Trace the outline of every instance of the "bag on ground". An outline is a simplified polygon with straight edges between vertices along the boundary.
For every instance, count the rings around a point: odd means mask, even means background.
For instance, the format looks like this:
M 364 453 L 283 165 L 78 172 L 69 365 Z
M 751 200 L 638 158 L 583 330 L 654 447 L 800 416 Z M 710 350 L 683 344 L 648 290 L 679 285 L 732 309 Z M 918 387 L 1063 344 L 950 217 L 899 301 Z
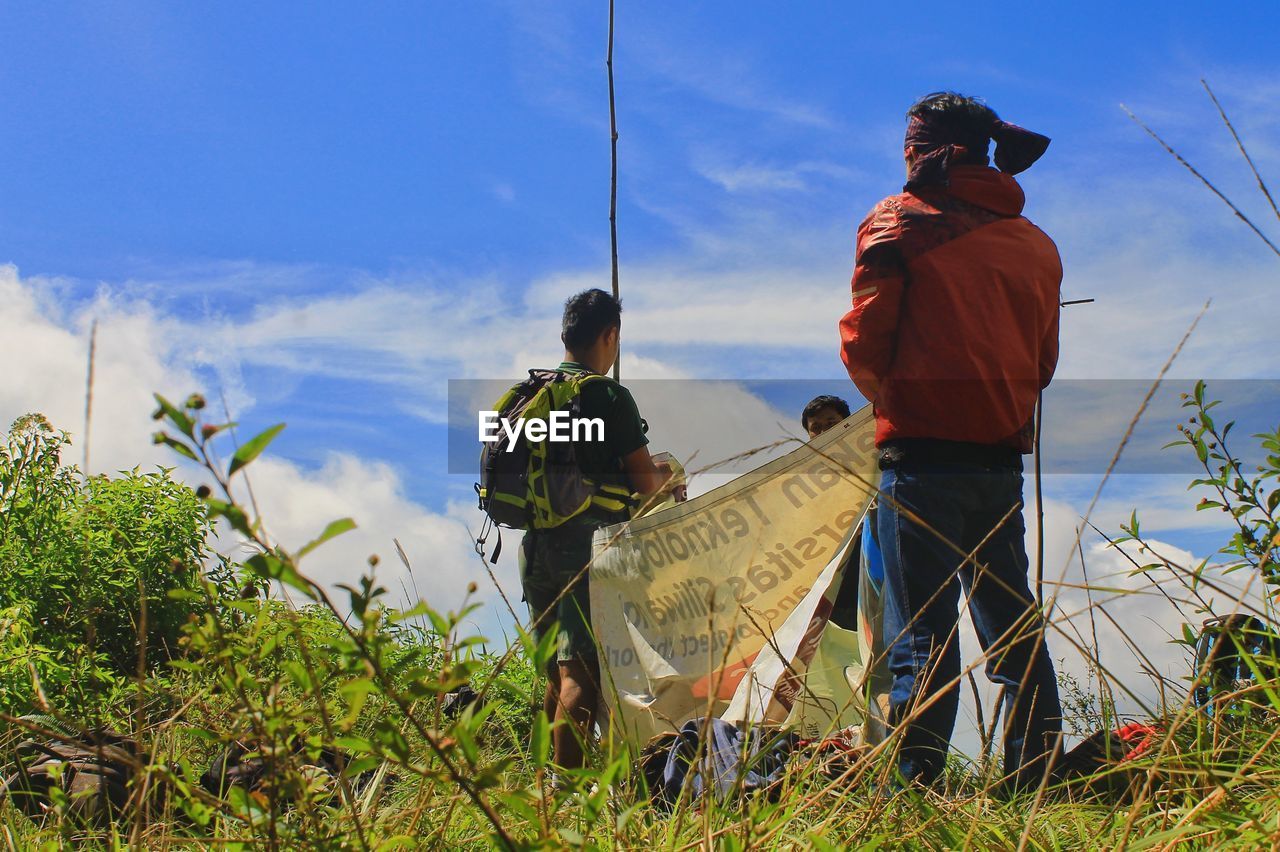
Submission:
M 3 779 L 0 789 L 28 816 L 38 818 L 54 810 L 58 789 L 66 798 L 66 815 L 80 823 L 103 825 L 124 811 L 130 801 L 130 785 L 148 758 L 136 742 L 114 731 L 101 730 L 81 733 L 26 739 L 16 746 L 15 762 Z

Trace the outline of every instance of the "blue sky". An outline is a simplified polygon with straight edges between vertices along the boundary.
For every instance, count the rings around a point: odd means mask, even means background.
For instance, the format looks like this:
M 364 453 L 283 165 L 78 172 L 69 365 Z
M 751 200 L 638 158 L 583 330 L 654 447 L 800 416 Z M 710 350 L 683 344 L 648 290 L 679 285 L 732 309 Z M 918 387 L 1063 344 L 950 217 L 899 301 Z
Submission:
M 148 442 L 148 392 L 223 391 L 246 428 L 290 422 L 262 476 L 281 537 L 300 537 L 332 515 L 353 514 L 365 530 L 320 569 L 348 579 L 358 552 L 390 553 L 394 534 L 446 599 L 477 573 L 466 543 L 470 477 L 446 474 L 445 393 L 447 379 L 504 378 L 557 358 L 559 304 L 572 291 L 608 283 L 608 112 L 604 68 L 606 3 L 476 3 L 10 4 L 1 24 L 7 59 L 0 68 L 0 223 L 4 330 L 11 367 L 0 381 L 0 417 L 39 408 L 81 438 L 87 326 L 100 320 L 100 372 L 92 446 L 102 470 L 158 460 Z M 1057 239 L 1066 264 L 1065 297 L 1098 299 L 1064 315 L 1061 376 L 1079 380 L 1152 378 L 1206 298 L 1215 302 L 1171 374 L 1181 379 L 1275 379 L 1278 361 L 1270 342 L 1278 259 L 1124 116 L 1122 101 L 1163 133 L 1274 235 L 1280 232 L 1198 83 L 1209 78 L 1265 174 L 1280 186 L 1280 66 L 1274 46 L 1280 11 L 1274 4 L 989 4 L 961 16 L 955 4 L 622 3 L 616 21 L 625 379 L 728 379 L 751 383 L 719 402 L 735 429 L 713 430 L 659 404 L 649 413 L 655 446 L 714 458 L 799 427 L 793 394 L 764 392 L 781 380 L 830 381 L 830 391 L 854 396 L 837 359 L 835 323 L 847 303 L 854 225 L 877 199 L 900 188 L 902 113 L 917 96 L 945 87 L 983 96 L 1007 119 L 1054 137 L 1047 156 L 1024 176 L 1029 215 Z M 1105 492 L 1099 518 L 1112 529 L 1136 505 L 1150 512 L 1169 546 L 1206 556 L 1218 528 L 1186 512 L 1183 478 L 1121 477 Z M 1049 483 L 1057 518 L 1068 531 L 1096 486 L 1096 477 Z M 1130 409 L 1088 417 L 1099 444 L 1115 446 Z M 1085 435 L 1075 409 L 1058 421 L 1061 434 Z M 1265 399 L 1249 416 L 1275 424 Z
M 546 270 L 600 262 L 608 251 L 601 224 L 608 165 L 603 57 L 605 24 L 602 3 L 477 3 L 374 4 L 218 4 L 181 8 L 162 3 L 42 4 L 10 9 L 4 25 L 8 53 L 0 99 L 10 130 L 0 142 L 5 162 L 3 228 L 14 260 L 24 272 L 118 279 L 179 267 L 246 258 L 261 264 L 313 264 L 380 275 L 438 270 L 501 276 L 515 285 Z M 958 18 L 926 3 L 910 16 L 891 4 L 800 4 L 624 3 L 618 14 L 617 74 L 621 132 L 623 248 L 632 259 L 687 244 L 681 215 L 709 224 L 735 221 L 716 182 L 752 166 L 781 172 L 809 159 L 813 170 L 794 175 L 812 190 L 771 209 L 778 217 L 844 225 L 896 182 L 894 142 L 905 106 L 917 95 L 943 86 L 980 93 L 1008 116 L 1057 139 L 1044 171 L 1108 169 L 1153 154 L 1147 139 L 1131 131 L 1116 105 L 1125 100 L 1155 119 L 1204 109 L 1195 89 L 1199 75 L 1216 78 L 1229 105 L 1234 77 L 1268 78 L 1274 69 L 1273 31 L 1280 14 L 1266 3 L 1203 11 L 1203 4 L 1001 4 Z M 767 175 L 755 175 L 758 193 L 768 192 Z

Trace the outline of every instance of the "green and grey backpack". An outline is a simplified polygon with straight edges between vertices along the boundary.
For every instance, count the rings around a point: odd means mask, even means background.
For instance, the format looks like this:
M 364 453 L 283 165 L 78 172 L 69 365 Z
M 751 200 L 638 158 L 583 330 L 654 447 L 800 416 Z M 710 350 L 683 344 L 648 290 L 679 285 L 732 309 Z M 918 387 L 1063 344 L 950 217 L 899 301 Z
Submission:
M 500 427 L 495 441 L 483 443 L 480 461 L 480 481 L 476 486 L 480 509 L 486 513 L 489 524 L 522 530 L 554 528 L 586 514 L 607 524 L 629 518 L 633 502 L 628 488 L 595 480 L 583 473 L 572 441 L 529 440 L 522 429 L 513 441 L 509 433 Z M 592 373 L 571 373 L 553 370 L 530 370 L 529 378 L 509 389 L 493 406 L 501 421 L 513 422 L 529 419 L 549 421 L 553 411 L 567 411 L 571 422 L 580 418 L 581 390 L 588 382 L 612 382 L 608 376 Z M 477 541 L 477 548 L 483 555 L 484 534 Z M 501 538 L 490 560 L 497 562 Z

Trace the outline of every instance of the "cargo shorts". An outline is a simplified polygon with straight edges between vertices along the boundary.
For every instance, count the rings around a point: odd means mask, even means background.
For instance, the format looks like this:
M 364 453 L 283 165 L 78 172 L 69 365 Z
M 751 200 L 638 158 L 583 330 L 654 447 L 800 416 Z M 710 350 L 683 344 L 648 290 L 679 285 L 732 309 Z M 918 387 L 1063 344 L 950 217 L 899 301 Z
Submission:
M 539 641 L 558 623 L 557 662 L 594 661 L 598 658 L 597 647 L 591 626 L 590 599 L 587 573 L 583 570 L 591 558 L 593 528 L 576 526 L 545 530 L 532 530 L 525 533 L 519 552 L 519 567 L 524 600 L 528 607 L 535 635 Z

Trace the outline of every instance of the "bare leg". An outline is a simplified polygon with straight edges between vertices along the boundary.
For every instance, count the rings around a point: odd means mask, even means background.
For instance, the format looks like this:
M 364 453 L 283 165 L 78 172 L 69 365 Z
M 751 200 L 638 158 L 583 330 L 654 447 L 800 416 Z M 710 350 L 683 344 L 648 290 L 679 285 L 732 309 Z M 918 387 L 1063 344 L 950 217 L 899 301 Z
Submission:
M 596 709 L 599 696 L 597 666 L 594 661 L 588 662 L 575 660 L 559 663 L 558 682 L 558 699 L 556 703 L 554 720 L 562 723 L 553 730 L 553 762 L 558 766 L 568 769 L 580 768 L 584 763 L 583 746 L 594 726 Z M 547 694 L 551 696 L 551 683 Z
M 557 709 L 559 702 L 559 695 L 561 687 L 559 665 L 553 661 L 547 666 L 548 681 L 544 695 L 543 710 L 548 721 L 553 722 L 556 718 Z

